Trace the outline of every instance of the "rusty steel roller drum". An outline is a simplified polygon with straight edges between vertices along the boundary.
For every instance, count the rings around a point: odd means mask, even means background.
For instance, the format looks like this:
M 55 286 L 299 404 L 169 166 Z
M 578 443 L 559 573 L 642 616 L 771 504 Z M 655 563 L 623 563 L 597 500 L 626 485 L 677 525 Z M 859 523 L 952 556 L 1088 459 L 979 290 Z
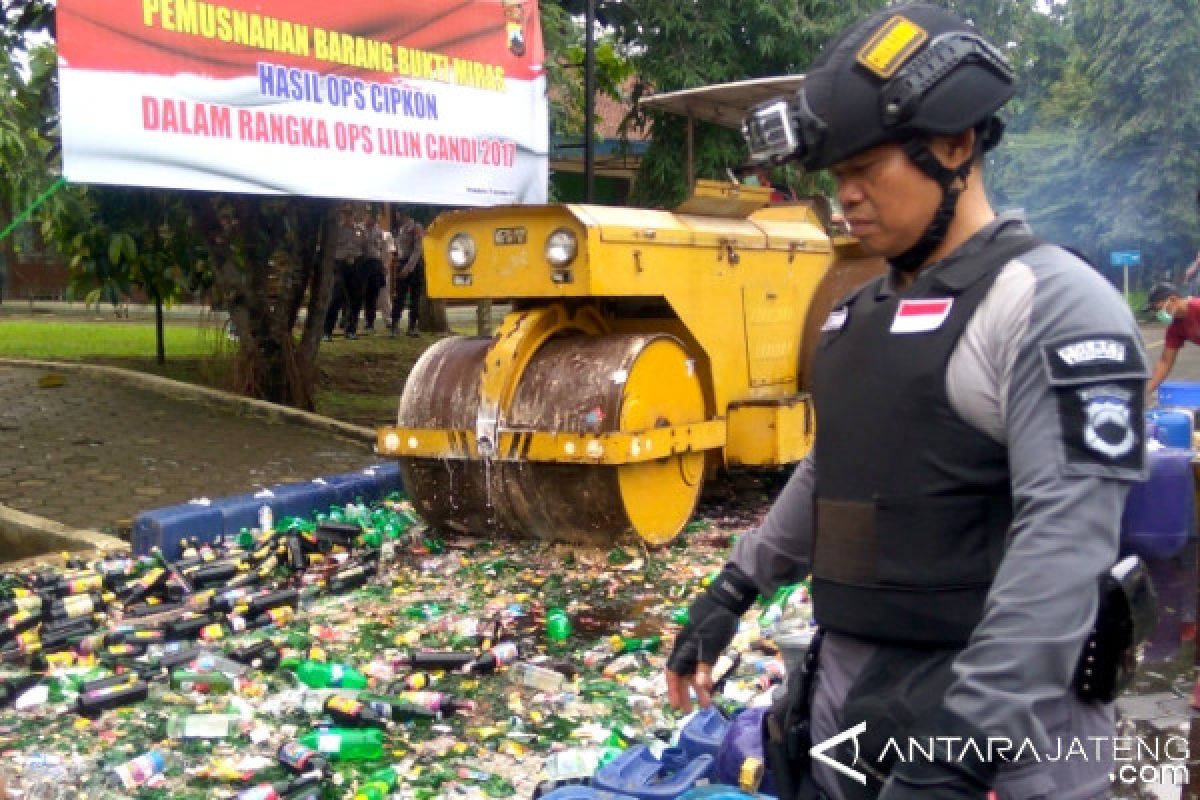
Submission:
M 433 458 L 401 458 L 403 481 L 418 510 L 435 528 L 488 535 L 530 536 L 552 540 L 605 545 L 635 533 L 653 545 L 669 541 L 683 526 L 695 508 L 704 476 L 705 454 L 694 450 L 654 460 L 615 465 L 554 463 L 524 460 L 519 453 L 498 452 L 493 459 Z M 632 432 L 704 421 L 705 397 L 693 362 L 678 339 L 662 333 L 563 336 L 549 339 L 534 354 L 522 374 L 500 426 L 504 429 L 596 434 L 617 431 Z M 442 340 L 425 353 L 412 370 L 399 405 L 399 427 L 474 431 L 479 407 L 481 373 L 492 339 L 458 337 Z

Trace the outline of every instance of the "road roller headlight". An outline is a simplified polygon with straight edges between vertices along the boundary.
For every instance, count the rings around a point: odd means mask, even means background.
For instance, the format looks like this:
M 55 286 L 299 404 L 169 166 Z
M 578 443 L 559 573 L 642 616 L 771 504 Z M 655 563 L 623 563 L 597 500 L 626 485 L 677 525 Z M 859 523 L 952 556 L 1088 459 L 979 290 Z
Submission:
M 564 228 L 560 228 L 551 233 L 546 242 L 545 251 L 545 257 L 549 264 L 556 268 L 566 267 L 575 257 L 578 249 L 578 241 L 573 231 Z
M 476 255 L 476 244 L 470 235 L 465 233 L 457 233 L 449 241 L 447 249 L 448 260 L 455 269 L 464 270 L 469 268 L 474 262 Z

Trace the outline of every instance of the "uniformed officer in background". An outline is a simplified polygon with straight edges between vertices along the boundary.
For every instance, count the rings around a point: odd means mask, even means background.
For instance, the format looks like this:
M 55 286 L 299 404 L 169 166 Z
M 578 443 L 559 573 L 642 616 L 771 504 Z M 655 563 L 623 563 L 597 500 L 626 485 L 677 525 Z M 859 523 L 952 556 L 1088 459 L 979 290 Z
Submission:
M 1111 285 L 1064 249 L 1037 241 L 1018 213 L 995 215 L 984 190 L 983 157 L 1004 131 L 996 113 L 1013 94 L 1013 72 L 1003 55 L 963 21 L 941 8 L 916 5 L 885 8 L 828 43 L 795 97 L 757 107 L 746 122 L 747 139 L 758 158 L 831 170 L 846 219 L 867 252 L 886 258 L 891 269 L 838 304 L 825 321 L 812 375 L 818 433 L 812 455 L 797 468 L 761 526 L 738 541 L 718 578 L 694 601 L 668 661 L 669 700 L 680 709 L 709 702 L 713 664 L 756 597 L 810 574 L 817 634 L 806 675 L 789 682 L 789 698 L 770 715 L 770 764 L 788 796 L 845 798 L 986 798 L 1090 798 L 1107 795 L 1113 752 L 1097 755 L 1088 737 L 1115 737 L 1112 703 L 1076 683 L 1077 667 L 1097 616 L 1101 584 L 1117 559 L 1119 523 L 1129 482 L 1143 478 L 1145 354 L 1131 312 Z M 924 743 L 947 736 L 929 759 L 887 749 L 888 741 Z M 861 724 L 865 726 L 825 753 L 847 769 L 835 770 L 808 749 Z M 1060 757 L 1077 737 L 1090 757 Z

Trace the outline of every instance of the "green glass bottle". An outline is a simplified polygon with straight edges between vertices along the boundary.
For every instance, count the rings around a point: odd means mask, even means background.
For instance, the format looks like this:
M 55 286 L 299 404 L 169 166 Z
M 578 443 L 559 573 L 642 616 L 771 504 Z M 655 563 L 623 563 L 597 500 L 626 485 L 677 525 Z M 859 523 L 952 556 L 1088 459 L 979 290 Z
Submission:
M 324 688 L 354 688 L 361 689 L 367 687 L 367 679 L 364 675 L 353 668 L 342 664 L 320 662 L 311 660 L 302 662 L 296 666 L 295 673 L 298 679 L 309 688 L 319 689 Z
M 552 642 L 560 643 L 565 641 L 571 634 L 571 622 L 565 610 L 561 608 L 547 609 L 545 625 L 547 638 Z
M 657 652 L 661 646 L 662 638 L 659 634 L 647 637 L 615 636 L 610 637 L 610 642 L 614 651 L 620 653 L 646 652 L 651 653 Z
M 399 781 L 399 774 L 395 767 L 389 766 L 372 773 L 354 795 L 354 800 L 385 800 L 395 788 Z
M 372 761 L 383 757 L 383 732 L 376 728 L 347 729 L 343 728 L 323 728 L 308 733 L 296 740 L 301 744 L 329 757 L 334 760 L 345 761 Z

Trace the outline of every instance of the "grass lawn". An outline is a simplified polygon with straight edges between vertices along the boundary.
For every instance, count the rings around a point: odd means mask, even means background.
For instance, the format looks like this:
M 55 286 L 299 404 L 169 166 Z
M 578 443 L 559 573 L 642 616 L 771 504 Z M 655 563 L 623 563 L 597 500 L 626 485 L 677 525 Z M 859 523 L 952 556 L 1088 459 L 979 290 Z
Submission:
M 0 356 L 18 358 L 72 360 L 86 360 L 94 358 L 114 358 L 147 357 L 153 359 L 155 355 L 155 328 L 153 324 L 134 322 L 97 322 L 54 319 L 50 320 L 0 320 Z M 215 327 L 200 324 L 183 326 L 175 324 L 163 327 L 167 357 L 194 357 L 211 355 L 217 350 L 220 333 Z
M 77 361 L 113 365 L 216 388 L 228 389 L 232 361 L 237 344 L 228 340 L 215 320 L 174 320 L 164 328 L 167 362 L 161 366 L 155 362 L 155 328 L 153 322 L 130 322 L 109 320 L 57 319 L 0 319 L 0 357 Z M 340 336 L 321 345 L 317 365 L 317 413 L 368 427 L 394 423 L 399 397 L 412 364 L 437 337 L 426 334 L 418 338 L 389 338 L 385 332 L 348 341 Z M 456 333 L 473 333 L 473 327 L 457 329 Z

